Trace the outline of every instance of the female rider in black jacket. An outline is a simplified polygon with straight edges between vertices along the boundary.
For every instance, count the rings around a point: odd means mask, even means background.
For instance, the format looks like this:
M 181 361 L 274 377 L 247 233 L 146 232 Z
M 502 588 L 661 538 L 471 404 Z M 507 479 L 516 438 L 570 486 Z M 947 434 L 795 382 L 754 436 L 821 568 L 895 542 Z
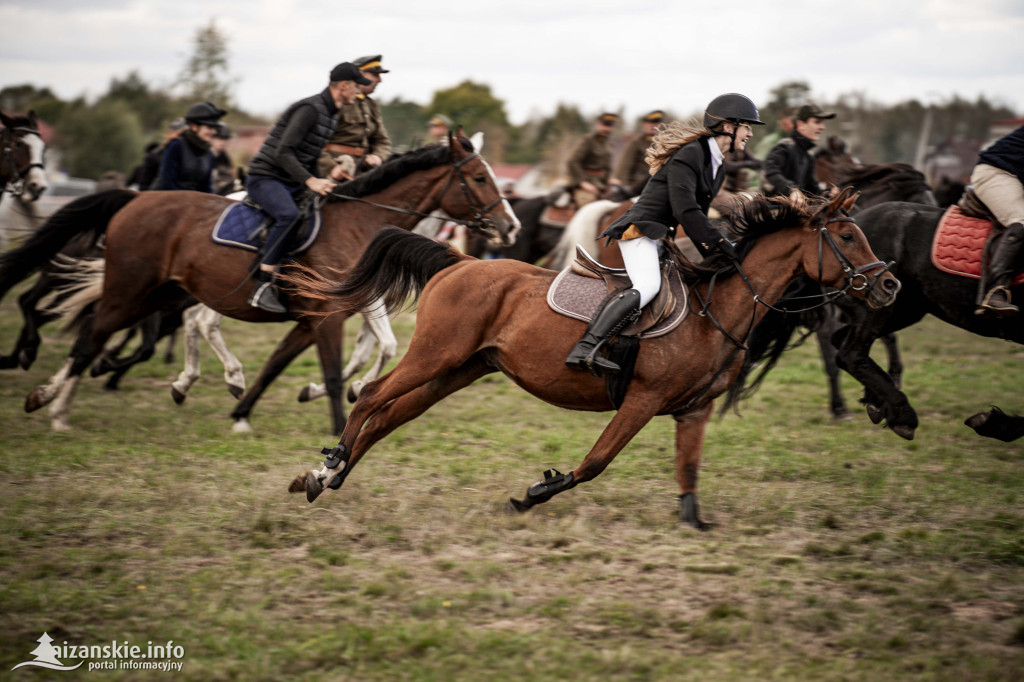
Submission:
M 704 112 L 702 128 L 675 123 L 660 131 L 655 137 L 646 157 L 652 176 L 634 206 L 604 231 L 601 236 L 618 242 L 632 286 L 609 301 L 595 315 L 582 338 L 572 350 L 566 360 L 568 367 L 598 373 L 613 374 L 620 371 L 620 367 L 599 354 L 599 347 L 657 295 L 660 289 L 659 251 L 661 238 L 674 238 L 677 224 L 681 226 L 701 254 L 706 257 L 715 247 L 735 257 L 733 246 L 710 223 L 707 214 L 712 200 L 724 182 L 725 175 L 722 169 L 724 154 L 734 149 L 743 150 L 752 134 L 752 125 L 763 125 L 755 105 L 748 97 L 730 92 L 712 100 Z

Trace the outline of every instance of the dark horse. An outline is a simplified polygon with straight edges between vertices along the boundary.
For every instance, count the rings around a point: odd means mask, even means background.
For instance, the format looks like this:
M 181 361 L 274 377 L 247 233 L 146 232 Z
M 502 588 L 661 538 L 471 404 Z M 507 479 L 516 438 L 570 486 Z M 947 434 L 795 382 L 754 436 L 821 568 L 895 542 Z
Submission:
M 190 295 L 224 315 L 249 322 L 279 322 L 294 318 L 258 310 L 248 304 L 253 256 L 247 252 L 213 243 L 209 234 L 214 223 L 231 201 L 214 195 L 179 191 L 140 193 L 114 216 L 106 230 L 106 268 L 93 298 L 83 297 L 83 304 L 98 299 L 94 315 L 86 318 L 68 360 L 58 374 L 27 396 L 26 411 L 33 411 L 57 399 L 51 409 L 53 428 L 66 429 L 68 408 L 80 376 L 112 334 Z M 503 242 L 511 242 L 518 225 L 495 183 L 492 171 L 464 136 L 451 137 L 448 144 L 433 145 L 395 157 L 378 168 L 335 190 L 335 199 L 323 205 L 323 229 L 316 243 L 296 261 L 317 271 L 343 270 L 356 260 L 377 231 L 387 222 L 410 230 L 421 217 L 438 208 Z M 304 316 L 281 342 L 232 414 L 238 430 L 248 430 L 248 415 L 261 393 L 298 354 L 315 343 L 330 399 L 334 430 L 339 433 L 345 424 L 341 380 L 341 351 L 343 324 L 348 314 L 339 314 L 316 324 Z M 323 303 L 296 296 L 291 299 L 292 311 L 310 312 L 322 309 Z
M 851 321 L 837 332 L 833 340 L 837 347 L 837 363 L 865 386 L 863 401 L 873 422 L 885 421 L 887 426 L 903 438 L 912 439 L 919 424 L 917 414 L 895 380 L 871 359 L 868 352 L 874 340 L 917 323 L 928 314 L 973 333 L 1024 344 L 1024 316 L 1005 318 L 979 317 L 974 314 L 978 284 L 976 280 L 944 272 L 935 267 L 931 260 L 931 246 L 943 209 L 914 203 L 894 202 L 876 206 L 858 214 L 857 221 L 879 258 L 896 261 L 892 271 L 904 285 L 895 303 L 883 310 L 868 309 L 845 298 L 836 302 Z M 763 323 L 777 325 L 771 334 L 776 340 L 771 353 L 780 353 L 796 323 L 779 316 Z M 1012 287 L 1013 296 L 1024 296 L 1024 287 Z M 972 426 L 982 425 L 988 420 L 979 414 Z M 993 423 L 1004 421 L 1000 414 L 990 413 Z M 1018 416 L 1017 429 L 1021 428 Z
M 0 201 L 6 187 L 11 184 L 13 193 L 21 195 L 27 194 L 30 200 L 35 200 L 45 191 L 48 185 L 45 174 L 44 161 L 45 148 L 34 111 L 30 111 L 27 116 L 8 116 L 0 112 L 0 122 L 4 126 L 0 131 L 0 143 L 2 150 L 0 157 Z
M 391 310 L 402 305 L 412 293 L 422 289 L 415 331 L 407 353 L 394 370 L 363 388 L 338 445 L 329 452 L 323 469 L 298 476 L 289 489 L 315 500 L 325 486 L 337 487 L 373 444 L 438 401 L 487 374 L 499 370 L 532 395 L 561 408 L 588 411 L 613 410 L 603 379 L 566 368 L 564 360 L 585 324 L 553 312 L 544 301 L 556 272 L 510 260 L 480 261 L 416 235 L 389 231 L 379 234 L 345 282 L 339 285 L 315 278 L 298 283 L 304 294 L 352 311 L 382 298 Z M 701 266 L 682 266 L 693 295 L 709 302 L 706 315 L 692 315 L 670 334 L 641 342 L 632 382 L 619 409 L 583 462 L 569 474 L 548 471 L 544 481 L 531 486 L 523 501 L 511 500 L 512 509 L 523 511 L 600 474 L 625 445 L 656 415 L 671 415 L 676 423 L 676 470 L 683 519 L 700 530 L 706 527 L 699 517 L 696 498 L 697 478 L 705 430 L 716 397 L 726 391 L 742 365 L 743 339 L 766 308 L 757 302 L 773 304 L 793 278 L 805 272 L 832 286 L 850 291 L 875 306 L 890 304 L 900 285 L 875 257 L 857 225 L 843 214 L 844 205 L 853 201 L 843 196 L 801 211 L 784 199 L 754 201 L 744 207 L 737 247 L 746 276 L 742 278 L 724 255 Z
M 514 244 L 488 249 L 487 241 L 478 235 L 470 238 L 467 251 L 473 257 L 482 258 L 489 251 L 493 255 L 529 263 L 536 263 L 549 253 L 558 241 L 563 229 L 559 227 L 542 222 L 541 218 L 549 201 L 547 195 L 528 198 L 512 198 L 508 200 L 511 207 L 521 224 L 521 229 Z

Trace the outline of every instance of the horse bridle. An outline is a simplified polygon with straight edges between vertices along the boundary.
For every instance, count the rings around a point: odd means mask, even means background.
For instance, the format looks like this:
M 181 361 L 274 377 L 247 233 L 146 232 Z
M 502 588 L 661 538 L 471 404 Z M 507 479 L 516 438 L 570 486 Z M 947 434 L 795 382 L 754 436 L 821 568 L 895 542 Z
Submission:
M 7 182 L 11 187 L 8 191 L 15 196 L 20 196 L 24 191 L 23 181 L 26 175 L 34 168 L 38 168 L 45 172 L 45 167 L 43 163 L 31 162 L 24 167 L 19 169 L 16 165 L 13 158 L 13 148 L 12 144 L 16 133 L 23 135 L 33 134 L 38 136 L 42 139 L 41 133 L 36 129 L 25 127 L 4 128 L 3 160 L 15 174 Z
M 462 167 L 470 161 L 479 157 L 479 153 L 475 152 L 465 158 L 457 161 L 452 156 L 452 169 L 448 176 L 446 183 L 439 196 L 443 198 L 449 190 L 457 176 L 460 187 L 473 215 L 472 221 L 449 217 L 445 220 L 483 231 L 489 227 L 494 227 L 494 221 L 486 215 L 503 201 L 504 197 L 500 195 L 492 202 L 486 205 L 472 192 Z M 431 214 L 384 204 L 377 203 L 361 198 L 332 191 L 329 195 L 342 199 L 358 202 L 404 214 L 418 216 L 423 218 L 430 217 Z
M 731 364 L 734 357 L 741 351 L 749 351 L 746 342 L 753 328 L 758 303 L 774 311 L 786 314 L 796 314 L 820 308 L 851 290 L 871 292 L 883 274 L 892 268 L 894 261 L 887 262 L 875 261 L 859 267 L 855 267 L 836 242 L 828 230 L 828 225 L 837 222 L 847 222 L 856 224 L 854 218 L 847 216 L 835 216 L 828 220 L 823 219 L 818 231 L 818 280 L 823 279 L 823 243 L 828 243 L 846 275 L 843 287 L 831 293 L 824 292 L 816 295 L 803 297 L 793 297 L 788 300 L 797 300 L 822 297 L 821 303 L 799 310 L 790 310 L 778 308 L 764 301 L 753 287 L 740 263 L 736 262 L 736 269 L 753 295 L 752 316 L 743 341 L 738 340 L 723 327 L 709 310 L 711 304 L 715 278 L 712 277 L 705 302 L 695 288 L 691 290 L 702 303 L 702 308 L 697 314 L 702 317 L 707 317 L 734 345 L 733 350 L 704 389 L 690 399 L 680 410 L 684 412 L 690 409 L 699 402 Z M 869 280 L 865 273 L 871 270 L 880 268 L 879 273 Z

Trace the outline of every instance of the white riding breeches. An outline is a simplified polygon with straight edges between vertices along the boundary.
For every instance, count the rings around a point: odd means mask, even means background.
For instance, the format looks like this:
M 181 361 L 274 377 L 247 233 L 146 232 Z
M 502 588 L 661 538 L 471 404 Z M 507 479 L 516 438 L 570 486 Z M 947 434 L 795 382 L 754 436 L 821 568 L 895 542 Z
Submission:
M 661 281 L 659 261 L 662 244 L 645 236 L 617 242 L 623 259 L 625 268 L 634 288 L 640 293 L 640 301 L 639 306 L 642 308 L 655 298 L 660 291 Z

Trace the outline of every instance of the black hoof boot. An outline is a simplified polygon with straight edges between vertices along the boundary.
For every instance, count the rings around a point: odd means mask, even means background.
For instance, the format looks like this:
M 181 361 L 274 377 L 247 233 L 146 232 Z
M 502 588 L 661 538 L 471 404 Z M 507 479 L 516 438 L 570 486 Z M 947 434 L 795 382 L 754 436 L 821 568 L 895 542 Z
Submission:
M 680 511 L 681 519 L 694 528 L 702 532 L 710 529 L 712 524 L 704 522 L 700 517 L 698 504 L 695 493 L 689 492 L 679 496 Z
M 557 494 L 574 487 L 576 483 L 572 472 L 562 473 L 555 469 L 550 469 L 544 472 L 544 480 L 536 482 L 529 487 L 524 500 L 510 499 L 506 506 L 506 512 L 523 512 L 538 504 L 544 503 Z

